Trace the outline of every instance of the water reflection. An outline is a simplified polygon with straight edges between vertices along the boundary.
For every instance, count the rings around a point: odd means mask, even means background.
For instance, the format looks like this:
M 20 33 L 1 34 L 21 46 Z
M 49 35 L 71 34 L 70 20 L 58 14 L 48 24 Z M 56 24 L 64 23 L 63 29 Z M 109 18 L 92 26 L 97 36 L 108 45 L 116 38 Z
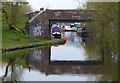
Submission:
M 3 64 L 3 66 L 2 64 L 3 68 L 0 68 L 2 72 L 3 75 L 2 76 L 0 75 L 1 76 L 0 79 L 0 80 L 7 81 L 17 81 L 15 80 L 20 81 L 21 81 L 21 77 L 23 72 L 22 70 L 22 66 L 17 65 L 16 62 L 22 59 L 21 58 L 20 56 L 19 58 L 13 59 L 9 59 L 9 60 L 8 64 Z M 4 74 L 3 72 L 4 70 Z
M 73 80 L 76 79 L 74 80 L 78 80 L 78 77 L 79 77 L 82 75 L 83 78 L 84 76 L 84 80 L 87 80 L 88 79 L 90 75 L 94 77 L 95 79 L 95 75 L 99 74 L 99 70 L 101 69 L 101 66 L 94 66 L 86 65 L 88 66 L 82 65 L 74 65 L 76 64 L 68 65 L 64 65 L 58 64 L 56 65 L 52 64 L 51 66 L 50 55 L 51 54 L 50 51 L 51 47 L 45 47 L 47 48 L 42 48 L 34 50 L 30 52 L 28 57 L 26 58 L 26 62 L 29 66 L 30 64 L 30 66 L 32 70 L 36 70 L 40 72 L 41 72 L 40 75 L 42 74 L 43 77 L 41 78 L 48 80 L 45 78 L 54 77 L 52 78 L 51 79 L 51 80 L 55 78 L 57 79 L 55 80 L 61 80 L 58 78 L 61 78 L 63 74 L 64 78 L 65 81 L 65 78 L 70 77 L 75 77 Z M 38 56 L 41 57 L 40 59 L 36 58 L 35 59 L 36 55 L 38 58 Z M 39 52 L 38 53 L 37 55 L 35 51 Z M 76 62 L 77 61 L 73 62 L 76 63 Z M 65 62 L 68 63 L 70 62 Z M 77 76 L 76 78 L 75 76 Z M 91 80 L 93 80 L 92 78 Z M 87 74 L 89 75 L 86 75 Z
M 92 44 L 90 38 L 83 38 L 79 36 L 75 35 L 77 34 L 73 32 L 66 32 L 68 33 L 63 33 L 62 36 L 63 39 L 66 39 L 66 43 L 63 45 L 48 47 L 34 49 L 30 51 L 24 51 L 9 53 L 3 54 L 3 62 L 4 62 L 2 66 L 0 66 L 0 72 L 0 77 L 2 80 L 6 80 L 15 81 L 13 80 L 22 81 L 103 81 L 114 80 L 118 80 L 118 73 L 117 71 L 118 67 L 116 62 L 113 63 L 109 56 L 107 55 L 104 56 L 104 61 L 102 60 L 103 56 L 99 53 L 98 49 L 98 45 L 96 48 L 96 45 Z M 93 48 L 91 50 L 91 44 Z M 117 61 L 116 58 L 115 61 Z M 7 64 L 4 63 L 6 62 Z M 85 43 L 85 47 L 84 45 Z
M 62 74 L 66 73 L 73 74 L 78 74 L 83 73 L 81 74 L 86 73 L 94 73 L 99 71 L 97 70 L 101 67 L 94 66 L 90 67 L 92 66 L 82 66 L 78 64 L 76 66 L 75 64 L 79 62 L 77 61 L 73 61 L 73 64 L 71 65 L 65 65 L 66 63 L 68 64 L 71 62 L 64 62 L 62 66 L 61 64 L 53 65 L 57 62 L 52 62 L 55 63 L 51 65 L 50 63 L 53 61 L 50 61 L 50 50 L 51 48 L 49 47 L 45 47 L 47 48 L 36 49 L 37 52 L 39 53 L 41 50 L 41 54 L 37 55 L 38 58 L 38 56 L 42 58 L 39 59 L 34 57 L 36 57 L 36 54 L 34 49 L 31 53 L 30 51 L 29 57 L 26 58 L 27 62 L 27 64 L 28 62 L 31 67 L 36 69 L 42 72 L 46 75 L 53 74 Z M 27 58 L 28 59 L 30 60 L 28 60 L 27 61 Z
M 49 65 L 49 59 L 50 51 L 50 47 L 44 47 L 46 48 L 41 48 L 32 50 L 29 54 L 29 55 L 26 59 L 26 64 L 27 64 L 31 67 L 29 68 L 36 69 L 37 69 L 41 71 L 44 71 L 45 67 L 45 66 Z
M 66 40 L 66 41 L 65 45 L 61 45 L 57 47 L 53 46 L 51 48 L 51 60 L 55 61 L 55 60 L 59 61 L 57 60 L 61 61 L 59 60 L 70 61 L 78 61 L 82 60 L 80 61 L 84 61 L 88 60 L 86 61 L 91 60 L 101 60 L 102 58 L 102 57 L 98 55 L 96 51 L 94 51 L 94 52 L 90 54 L 86 52 L 85 47 L 84 47 L 88 40 L 88 37 L 82 37 L 77 35 L 76 32 L 65 32 L 62 34 L 62 38 Z M 95 56 L 91 58 L 87 58 L 91 55 Z

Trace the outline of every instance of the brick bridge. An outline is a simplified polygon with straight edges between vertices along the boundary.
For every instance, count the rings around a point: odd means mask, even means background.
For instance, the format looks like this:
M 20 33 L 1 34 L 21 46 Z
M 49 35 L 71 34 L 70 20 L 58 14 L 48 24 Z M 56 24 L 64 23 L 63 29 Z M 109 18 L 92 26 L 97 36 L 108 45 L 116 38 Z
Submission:
M 96 10 L 53 10 L 45 9 L 47 10 L 43 10 L 41 11 L 30 20 L 27 24 L 26 28 L 29 34 L 33 37 L 39 38 L 42 39 L 50 39 L 51 27 L 52 24 L 56 22 L 88 22 L 90 21 L 89 16 L 91 11 L 92 12 Z

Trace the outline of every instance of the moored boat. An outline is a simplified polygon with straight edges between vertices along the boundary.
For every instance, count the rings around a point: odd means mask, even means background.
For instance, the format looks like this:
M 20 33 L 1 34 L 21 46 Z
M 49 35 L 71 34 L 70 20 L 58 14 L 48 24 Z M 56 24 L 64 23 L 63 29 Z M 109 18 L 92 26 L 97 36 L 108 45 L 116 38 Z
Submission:
M 59 27 L 55 24 L 53 24 L 52 27 L 51 31 L 52 29 L 52 35 L 56 38 L 61 38 L 61 32 Z

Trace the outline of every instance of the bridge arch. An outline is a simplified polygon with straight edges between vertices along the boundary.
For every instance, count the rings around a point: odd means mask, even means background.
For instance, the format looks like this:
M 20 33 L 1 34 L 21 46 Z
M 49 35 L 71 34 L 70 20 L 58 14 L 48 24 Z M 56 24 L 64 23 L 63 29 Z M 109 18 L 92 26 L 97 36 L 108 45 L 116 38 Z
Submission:
M 39 38 L 42 39 L 48 39 L 52 38 L 50 36 L 51 33 L 49 32 L 51 31 L 50 28 L 50 22 L 87 22 L 91 21 L 89 18 L 90 12 L 97 11 L 95 10 L 55 10 L 45 9 L 47 10 L 43 10 L 41 11 L 29 21 L 26 27 L 26 30 L 27 28 L 29 34 L 33 37 Z

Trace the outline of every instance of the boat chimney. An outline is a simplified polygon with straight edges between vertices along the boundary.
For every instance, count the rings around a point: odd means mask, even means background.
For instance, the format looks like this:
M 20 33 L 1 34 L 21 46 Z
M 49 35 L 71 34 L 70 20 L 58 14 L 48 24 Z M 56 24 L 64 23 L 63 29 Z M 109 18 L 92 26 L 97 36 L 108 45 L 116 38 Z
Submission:
M 44 9 L 45 8 L 40 8 L 40 11 L 43 11 Z

